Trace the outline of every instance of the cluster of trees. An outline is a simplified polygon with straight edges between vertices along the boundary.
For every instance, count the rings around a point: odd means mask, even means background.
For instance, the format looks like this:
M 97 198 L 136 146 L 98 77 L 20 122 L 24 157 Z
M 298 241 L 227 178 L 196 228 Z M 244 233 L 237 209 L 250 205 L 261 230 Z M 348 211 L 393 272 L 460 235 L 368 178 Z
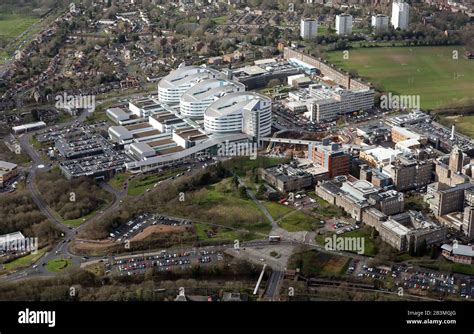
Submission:
M 105 204 L 110 200 L 111 195 L 100 188 L 95 181 L 85 177 L 76 179 L 69 181 L 62 176 L 59 169 L 55 168 L 48 172 L 39 175 L 37 181 L 37 186 L 46 202 L 66 220 L 80 218 L 96 210 Z
M 59 238 L 60 231 L 51 224 L 43 215 L 39 210 L 26 190 L 20 189 L 13 193 L 3 194 L 1 196 L 0 215 L 0 234 L 13 233 L 11 232 L 21 231 L 25 236 L 34 237 L 38 237 L 40 246 L 52 243 L 55 239 Z
M 59 277 L 27 280 L 20 285 L 14 282 L 4 282 L 0 284 L 0 300 L 5 301 L 120 301 L 173 300 L 178 293 L 180 287 L 184 287 L 188 294 L 192 291 L 199 293 L 200 289 L 219 296 L 223 290 L 232 291 L 245 291 L 257 279 L 261 269 L 245 261 L 232 259 L 223 261 L 218 265 L 207 267 L 196 265 L 189 268 L 172 272 L 162 272 L 149 268 L 143 276 L 115 277 L 96 276 L 87 270 L 73 267 Z M 154 293 L 157 288 L 167 289 L 164 293 Z M 71 297 L 70 292 L 71 287 L 76 288 L 76 294 Z
M 208 193 L 205 187 L 215 183 L 236 173 L 240 175 L 252 175 L 256 173 L 257 168 L 267 166 L 272 163 L 262 158 L 258 158 L 255 166 L 251 168 L 247 167 L 248 157 L 237 157 L 223 163 L 219 163 L 197 172 L 192 176 L 183 176 L 171 183 L 164 183 L 160 185 L 160 191 L 151 192 L 137 199 L 133 198 L 124 200 L 119 210 L 106 215 L 100 220 L 87 225 L 80 233 L 82 238 L 99 239 L 104 238 L 116 228 L 125 223 L 138 214 L 148 212 L 173 213 L 179 216 L 184 216 L 202 221 L 206 221 L 223 224 L 237 228 L 243 227 L 251 221 L 253 227 L 266 226 L 267 222 L 262 220 L 263 216 L 257 216 L 256 213 L 238 205 L 232 206 L 232 214 L 229 214 L 229 205 L 215 204 L 209 205 Z M 236 186 L 234 180 L 234 191 L 242 197 L 246 199 L 245 189 L 241 189 Z M 180 201 L 180 194 L 184 194 L 185 202 Z

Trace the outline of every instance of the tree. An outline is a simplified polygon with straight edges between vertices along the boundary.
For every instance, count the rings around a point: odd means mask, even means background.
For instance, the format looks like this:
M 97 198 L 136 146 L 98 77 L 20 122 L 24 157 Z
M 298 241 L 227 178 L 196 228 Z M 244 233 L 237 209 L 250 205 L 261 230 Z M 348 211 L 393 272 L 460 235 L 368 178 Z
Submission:
M 431 259 L 435 259 L 437 255 L 437 251 L 435 246 L 433 243 L 431 246 L 430 253 L 430 257 Z
M 424 255 L 427 248 L 427 244 L 426 239 L 424 239 L 419 247 L 418 246 L 417 252 L 417 256 L 421 256 L 420 257 Z
M 260 184 L 258 188 L 257 195 L 258 196 L 263 196 L 263 195 L 265 192 L 265 186 L 262 184 Z
M 243 186 L 239 186 L 239 193 L 242 198 L 247 198 L 247 192 L 245 187 Z
M 238 187 L 239 183 L 238 178 L 235 174 L 232 179 L 232 182 L 235 187 Z
M 273 79 L 269 80 L 269 81 L 267 85 L 268 88 L 272 88 L 277 86 L 280 85 L 280 80 L 278 79 Z

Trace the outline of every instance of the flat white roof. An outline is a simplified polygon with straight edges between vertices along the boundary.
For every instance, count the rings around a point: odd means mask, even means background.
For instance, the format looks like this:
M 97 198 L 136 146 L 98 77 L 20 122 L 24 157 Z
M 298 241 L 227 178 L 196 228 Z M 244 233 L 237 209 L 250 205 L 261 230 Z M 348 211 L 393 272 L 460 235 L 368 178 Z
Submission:
M 15 232 L 3 235 L 0 235 L 0 245 L 2 245 L 8 242 L 16 241 L 25 239 L 24 235 L 19 231 L 17 232 Z
M 410 231 L 410 229 L 397 222 L 393 220 L 389 220 L 387 221 L 382 223 L 381 225 L 397 234 L 397 235 L 401 235 L 400 236 L 408 234 Z
M 231 92 L 235 91 L 238 87 L 242 90 L 246 89 L 243 84 L 224 79 L 209 79 L 201 82 L 197 84 L 188 90 L 182 95 L 181 100 L 183 102 L 189 102 L 187 103 L 196 102 L 202 100 L 210 96 L 219 96 Z
M 263 95 L 257 93 L 251 92 L 238 92 L 236 93 L 230 93 L 219 99 L 210 105 L 205 112 L 205 116 L 212 117 L 220 117 L 232 114 L 232 113 L 242 109 L 247 106 L 251 107 L 251 104 L 254 104 L 263 101 L 270 103 L 271 99 Z
M 394 159 L 396 156 L 402 153 L 400 150 L 395 150 L 390 148 L 386 148 L 379 146 L 380 147 L 373 148 L 365 151 L 365 153 L 372 155 L 375 159 L 379 161 L 390 160 Z
M 17 167 L 17 164 L 12 163 L 4 161 L 1 161 L 0 159 L 0 168 L 6 169 L 10 169 L 9 170 L 13 169 Z
M 269 58 L 265 59 L 255 60 L 254 63 L 256 65 L 260 65 L 271 64 L 276 63 L 276 59 L 272 58 Z
M 113 132 L 116 135 L 120 137 L 122 137 L 122 139 L 133 138 L 133 134 L 126 128 L 123 126 L 111 126 L 110 128 L 109 126 L 109 131 Z
M 210 68 L 199 66 L 183 66 L 169 73 L 168 75 L 161 79 L 157 86 L 160 88 L 167 88 L 178 87 L 188 82 L 206 78 L 209 77 L 211 72 L 215 76 L 219 76 L 219 72 Z
M 31 123 L 30 123 L 17 126 L 13 127 L 12 128 L 13 131 L 26 130 L 39 127 L 43 127 L 46 126 L 46 123 L 42 121 L 37 122 Z

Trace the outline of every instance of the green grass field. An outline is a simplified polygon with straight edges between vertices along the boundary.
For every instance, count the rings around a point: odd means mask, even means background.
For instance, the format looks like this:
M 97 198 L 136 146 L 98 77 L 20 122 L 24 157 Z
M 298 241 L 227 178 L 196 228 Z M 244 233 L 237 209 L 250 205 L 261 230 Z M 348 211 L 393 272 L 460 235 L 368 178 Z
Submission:
M 273 218 L 278 221 L 278 223 L 281 227 L 290 232 L 303 231 L 308 231 L 312 230 L 313 225 L 316 221 L 316 219 L 300 211 L 296 210 L 291 207 L 280 204 L 279 203 L 267 201 L 263 203 Z
M 256 205 L 251 199 L 242 197 L 239 190 L 234 186 L 231 176 L 218 182 L 197 190 L 185 193 L 183 202 L 178 200 L 171 201 L 164 207 L 162 212 L 168 214 L 190 219 L 198 222 L 221 225 L 222 227 L 215 230 L 210 226 L 205 227 L 197 224 L 196 229 L 196 234 L 199 240 L 203 240 L 229 238 L 242 240 L 266 237 L 270 231 L 271 227 L 270 223 Z M 207 228 L 217 235 L 212 236 L 208 236 L 205 232 Z M 233 230 L 224 228 L 227 226 L 233 228 Z
M 0 14 L 0 38 L 13 39 L 25 31 L 39 19 L 32 16 L 25 16 L 13 14 Z
M 48 248 L 43 248 L 38 250 L 39 251 L 35 254 L 30 254 L 14 260 L 8 263 L 4 264 L 4 269 L 7 270 L 16 270 L 25 267 L 27 267 L 33 264 L 37 261 L 43 256 L 47 249 Z
M 344 237 L 351 238 L 355 237 L 358 238 L 364 238 L 364 255 L 369 256 L 374 256 L 377 254 L 378 250 L 373 239 L 370 238 L 370 229 L 367 227 L 363 227 L 363 228 L 356 230 L 343 233 L 336 237 L 346 238 Z M 321 244 L 319 245 L 325 246 L 326 238 L 332 238 L 334 233 L 326 233 L 324 234 L 320 234 L 316 235 L 315 239 L 316 243 Z
M 71 266 L 72 263 L 71 260 L 67 259 L 55 259 L 46 263 L 45 267 L 48 271 L 53 272 L 58 272 L 63 270 Z
M 355 70 L 362 78 L 375 84 L 383 85 L 384 91 L 402 95 L 420 95 L 422 109 L 434 109 L 445 106 L 464 104 L 472 104 L 474 100 L 474 61 L 463 58 L 464 47 L 460 46 L 444 46 L 434 47 L 393 47 L 359 48 L 349 50 L 349 59 L 344 60 L 342 51 L 329 52 L 325 54 L 329 62 L 348 71 Z M 453 50 L 458 50 L 458 60 L 453 59 Z

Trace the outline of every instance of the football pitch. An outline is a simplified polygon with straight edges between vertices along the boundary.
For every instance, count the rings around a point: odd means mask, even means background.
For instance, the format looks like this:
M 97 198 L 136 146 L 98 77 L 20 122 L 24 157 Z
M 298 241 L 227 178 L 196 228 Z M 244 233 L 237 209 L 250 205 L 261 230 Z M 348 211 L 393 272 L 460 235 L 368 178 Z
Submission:
M 326 57 L 330 63 L 347 71 L 355 70 L 363 80 L 382 86 L 385 92 L 402 95 L 420 95 L 421 109 L 435 109 L 449 106 L 474 104 L 474 60 L 468 60 L 463 55 L 465 49 L 461 46 L 430 46 L 426 47 L 381 47 L 349 49 L 348 59 L 344 59 L 343 51 L 326 52 Z M 457 51 L 457 59 L 453 58 L 455 51 Z

